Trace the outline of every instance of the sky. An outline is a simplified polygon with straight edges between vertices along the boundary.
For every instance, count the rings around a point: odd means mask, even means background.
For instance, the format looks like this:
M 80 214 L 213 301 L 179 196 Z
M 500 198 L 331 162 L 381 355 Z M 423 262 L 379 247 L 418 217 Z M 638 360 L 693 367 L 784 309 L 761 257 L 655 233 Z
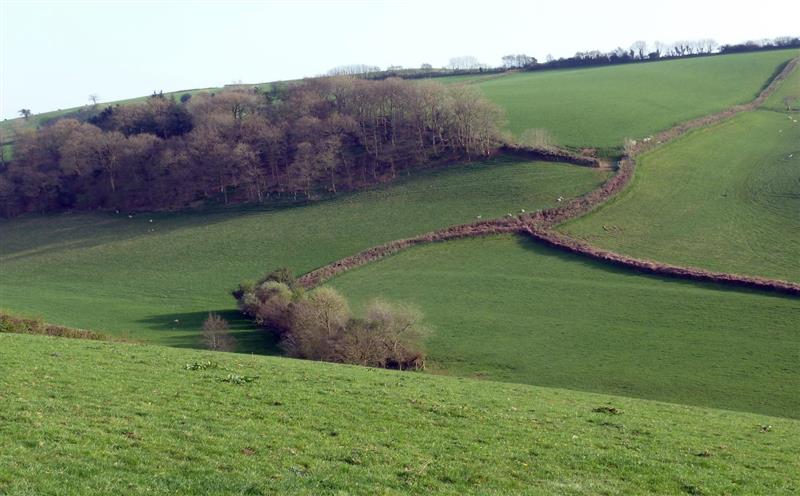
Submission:
M 522 0 L 460 1 L 413 0 L 287 1 L 72 1 L 0 0 L 0 118 L 15 118 L 22 107 L 37 113 L 87 104 L 89 94 L 98 94 L 101 102 L 146 95 L 156 90 L 170 91 L 223 85 L 234 82 L 254 83 L 319 75 L 336 66 L 350 64 L 415 67 L 423 63 L 444 67 L 452 57 L 470 55 L 489 65 L 499 65 L 503 54 L 524 53 L 544 60 L 547 55 L 569 56 L 578 51 L 624 49 L 637 40 L 670 42 L 687 39 L 712 38 L 724 44 L 800 33 L 800 0 L 762 0 L 758 2 L 683 0 L 649 2 L 626 0 L 580 1 L 572 0 L 526 1 Z

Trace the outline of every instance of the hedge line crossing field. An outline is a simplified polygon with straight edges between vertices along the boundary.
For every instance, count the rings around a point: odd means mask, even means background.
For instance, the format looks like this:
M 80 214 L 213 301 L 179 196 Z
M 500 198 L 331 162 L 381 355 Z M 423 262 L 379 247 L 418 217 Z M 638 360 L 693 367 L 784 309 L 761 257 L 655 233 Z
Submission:
M 625 192 L 598 211 L 566 224 L 562 228 L 566 233 L 585 239 L 595 245 L 629 255 L 682 265 L 689 265 L 719 271 L 762 276 L 800 282 L 800 124 L 796 115 L 760 110 L 739 115 L 721 124 L 699 130 L 639 158 L 635 179 Z
M 128 335 L 132 338 L 179 346 L 198 346 L 198 332 L 208 311 L 216 311 L 233 320 L 238 318 L 230 292 L 242 279 L 254 279 L 282 265 L 301 273 L 375 245 L 460 223 L 473 222 L 479 214 L 486 220 L 524 209 L 529 211 L 554 205 L 558 196 L 572 197 L 596 188 L 607 176 L 606 172 L 568 165 L 502 159 L 433 170 L 381 188 L 306 206 L 271 210 L 253 207 L 216 211 L 152 214 L 72 214 L 27 217 L 0 221 L 1 305 L 11 312 L 40 316 L 51 323 Z M 265 351 L 261 332 L 255 332 L 243 322 L 236 322 L 242 351 Z
M 20 335 L 0 334 L 0 346 L 4 351 L 0 385 L 0 493 L 9 495 L 44 494 L 374 494 L 376 486 L 386 495 L 417 494 L 788 494 L 800 484 L 799 422 L 795 420 L 561 390 L 264 357 Z
M 641 138 L 684 121 L 719 111 L 734 105 L 751 101 L 784 63 L 800 54 L 796 49 L 766 52 L 728 55 L 594 68 L 521 73 L 487 80 L 475 84 L 491 100 L 506 109 L 510 129 L 516 136 L 528 128 L 546 128 L 559 144 L 572 147 L 594 147 L 618 153 L 625 138 Z
M 786 98 L 790 98 L 789 105 L 789 110 L 793 112 L 800 111 L 800 70 L 794 70 L 792 73 L 781 85 L 767 100 L 763 106 L 768 109 L 783 112 L 787 110 L 787 103 Z
M 792 297 L 730 289 L 713 285 L 644 275 L 545 247 L 526 238 L 513 235 L 453 241 L 417 247 L 339 276 L 328 283 L 347 296 L 357 309 L 376 296 L 418 304 L 434 330 L 428 341 L 429 368 L 440 373 L 605 393 L 792 417 L 800 417 L 800 373 L 796 366 L 800 337 L 797 331 L 800 301 Z

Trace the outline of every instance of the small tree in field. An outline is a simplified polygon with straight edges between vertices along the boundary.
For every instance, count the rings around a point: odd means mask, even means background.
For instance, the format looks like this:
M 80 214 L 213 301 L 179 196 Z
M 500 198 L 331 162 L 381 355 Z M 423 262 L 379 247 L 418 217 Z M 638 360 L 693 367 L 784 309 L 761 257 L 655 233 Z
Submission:
M 32 110 L 23 108 L 24 109 L 20 109 L 19 112 L 23 117 L 26 120 L 28 120 L 31 115 L 31 111 Z
M 213 313 L 209 313 L 208 317 L 204 322 L 202 330 L 202 341 L 205 347 L 214 351 L 234 351 L 236 344 L 236 340 L 230 334 L 228 322 L 217 314 Z

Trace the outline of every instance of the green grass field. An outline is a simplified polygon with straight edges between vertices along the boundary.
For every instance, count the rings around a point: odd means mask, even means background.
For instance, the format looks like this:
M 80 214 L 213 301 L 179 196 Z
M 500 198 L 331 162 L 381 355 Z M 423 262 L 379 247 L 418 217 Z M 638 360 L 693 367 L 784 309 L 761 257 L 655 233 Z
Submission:
M 506 109 L 510 130 L 517 134 L 529 128 L 544 128 L 549 130 L 559 144 L 574 147 L 598 147 L 606 152 L 618 150 L 625 138 L 640 138 L 687 120 L 718 111 L 736 104 L 751 101 L 781 65 L 800 54 L 797 50 L 784 50 L 594 68 L 522 73 L 489 80 L 476 84 L 488 98 Z
M 116 333 L 130 332 L 129 337 L 180 346 L 196 346 L 198 328 L 209 311 L 231 310 L 236 306 L 228 292 L 242 279 L 253 279 L 284 264 L 301 273 L 377 244 L 455 224 L 471 222 L 479 215 L 486 219 L 525 209 L 529 211 L 555 204 L 558 195 L 575 196 L 597 187 L 606 177 L 606 173 L 579 167 L 549 163 L 526 163 L 503 160 L 433 170 L 385 187 L 307 206 L 271 210 L 245 206 L 231 210 L 137 215 L 130 219 L 124 214 L 72 214 L 27 217 L 0 221 L 0 265 L 0 305 L 15 313 L 38 315 L 53 323 Z M 261 334 L 241 329 L 242 351 L 262 351 Z
M 328 283 L 352 299 L 357 309 L 374 296 L 417 303 L 434 329 L 427 345 L 432 368 L 446 374 L 597 392 L 800 418 L 800 372 L 798 368 L 800 302 L 797 298 L 727 289 L 712 285 L 642 275 L 550 249 L 522 237 L 510 236 L 462 240 L 414 248 L 339 276 Z
M 635 256 L 684 265 L 697 266 L 714 270 L 800 281 L 800 126 L 781 112 L 757 111 L 740 115 L 719 125 L 702 129 L 639 158 L 635 179 L 625 192 L 598 211 L 565 225 L 563 230 L 599 246 Z
M 765 495 L 790 494 L 800 486 L 800 421 L 578 392 L 273 358 L 19 335 L 0 334 L 0 349 L 4 349 L 0 378 L 0 493 L 10 496 L 72 494 L 205 494 L 371 494 L 565 494 L 698 494 Z M 203 370 L 186 370 L 186 365 L 210 361 L 217 366 Z M 224 381 L 234 374 L 241 384 Z M 615 409 L 616 414 L 593 410 Z
M 796 69 L 766 101 L 764 107 L 769 109 L 783 112 L 787 110 L 786 104 L 783 99 L 786 97 L 794 98 L 789 107 L 792 111 L 796 111 L 800 110 L 800 70 Z

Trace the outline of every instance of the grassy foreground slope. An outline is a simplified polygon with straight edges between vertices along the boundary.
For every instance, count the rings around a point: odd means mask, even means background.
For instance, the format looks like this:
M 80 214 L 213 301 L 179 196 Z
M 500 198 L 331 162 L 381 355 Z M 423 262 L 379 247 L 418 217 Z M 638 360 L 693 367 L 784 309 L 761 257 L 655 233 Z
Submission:
M 521 237 L 511 235 L 448 242 L 414 248 L 378 262 L 345 273 L 329 282 L 360 306 L 375 296 L 413 302 L 422 309 L 433 328 L 428 344 L 430 366 L 449 374 L 613 394 L 799 418 L 800 414 L 800 371 L 797 366 L 800 337 L 796 327 L 800 317 L 800 299 L 777 295 L 725 289 L 718 286 L 643 275 L 551 249 Z
M 800 125 L 781 113 L 762 110 L 743 114 L 721 124 L 699 130 L 639 158 L 634 182 L 618 197 L 598 211 L 565 225 L 562 229 L 572 235 L 583 238 L 596 245 L 630 255 L 671 263 L 696 266 L 714 270 L 800 281 Z
M 515 135 L 529 128 L 547 128 L 560 144 L 575 147 L 596 147 L 607 150 L 621 147 L 625 138 L 639 138 L 690 119 L 713 113 L 736 104 L 751 101 L 781 65 L 798 54 L 797 49 L 729 55 L 595 68 L 521 73 L 487 80 L 476 84 L 488 98 L 506 109 L 510 129 Z
M 9 496 L 71 494 L 512 494 L 788 494 L 800 487 L 800 421 L 561 390 L 253 356 L 6 334 L 0 336 L 0 348 L 4 350 L 0 379 L 0 492 Z M 209 362 L 217 367 L 188 371 L 185 365 Z
M 380 243 L 474 220 L 479 214 L 486 218 L 553 205 L 558 195 L 573 196 L 593 189 L 606 178 L 605 173 L 575 166 L 502 160 L 480 163 L 433 170 L 381 188 L 307 206 L 269 210 L 250 207 L 219 211 L 128 215 L 98 214 L 35 216 L 0 221 L 0 305 L 13 312 L 37 315 L 52 323 L 117 333 L 128 331 L 133 338 L 180 346 L 196 345 L 200 324 L 208 312 L 234 308 L 229 292 L 240 280 L 254 278 L 283 264 L 301 273 Z M 258 341 L 243 342 L 242 351 L 258 351 Z M 243 338 L 257 340 L 261 334 L 244 330 Z

